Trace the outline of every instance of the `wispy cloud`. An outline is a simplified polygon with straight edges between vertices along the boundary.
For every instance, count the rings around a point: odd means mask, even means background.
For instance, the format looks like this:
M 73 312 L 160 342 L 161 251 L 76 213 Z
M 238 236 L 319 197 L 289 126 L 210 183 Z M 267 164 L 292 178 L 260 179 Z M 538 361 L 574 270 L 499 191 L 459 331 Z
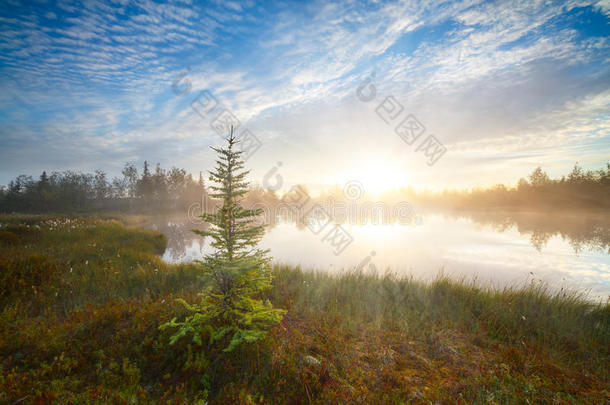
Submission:
M 504 167 L 507 180 L 541 162 L 562 161 L 596 165 L 610 149 L 609 119 L 610 93 L 608 2 L 485 2 L 473 1 L 441 2 L 399 1 L 366 3 L 357 1 L 261 4 L 254 2 L 217 2 L 176 1 L 163 4 L 145 0 L 97 2 L 59 1 L 36 8 L 5 2 L 0 8 L 0 61 L 2 93 L 0 97 L 0 184 L 19 173 L 74 167 L 89 169 L 102 167 L 117 171 L 124 160 L 151 160 L 183 166 L 195 172 L 206 166 L 206 146 L 219 138 L 189 107 L 197 91 L 209 89 L 266 143 L 252 163 L 260 176 L 273 161 L 290 160 L 285 169 L 294 181 L 310 182 L 324 170 L 343 170 L 340 166 L 357 165 L 367 147 L 379 160 L 390 159 L 423 184 L 447 186 L 461 169 L 473 183 L 487 183 L 485 167 Z M 380 123 L 373 107 L 355 103 L 354 92 L 361 80 L 373 72 L 380 97 L 393 94 L 451 149 L 442 165 L 432 170 L 418 163 L 391 130 Z M 178 97 L 170 90 L 173 79 L 188 66 L 193 93 Z M 319 170 L 302 170 L 314 161 Z

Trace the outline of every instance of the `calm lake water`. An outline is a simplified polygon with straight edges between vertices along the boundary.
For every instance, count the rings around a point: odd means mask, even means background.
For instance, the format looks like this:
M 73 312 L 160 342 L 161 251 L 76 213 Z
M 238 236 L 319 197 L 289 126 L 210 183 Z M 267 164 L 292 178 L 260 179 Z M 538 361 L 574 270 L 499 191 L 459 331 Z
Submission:
M 441 272 L 455 278 L 477 279 L 478 283 L 497 286 L 516 285 L 542 280 L 555 289 L 566 288 L 586 292 L 595 300 L 606 300 L 610 294 L 610 218 L 584 214 L 552 215 L 535 213 L 509 214 L 498 213 L 438 214 L 422 214 L 413 224 L 342 224 L 352 241 L 339 246 L 345 248 L 338 255 L 331 236 L 324 237 L 331 230 L 332 225 L 315 235 L 308 227 L 290 222 L 279 221 L 268 228 L 261 245 L 271 250 L 274 261 L 325 271 L 334 272 L 357 268 L 367 271 L 392 272 L 411 275 L 418 279 L 431 280 Z M 199 258 L 210 250 L 209 241 L 191 232 L 196 226 L 184 217 L 157 217 L 148 226 L 166 233 L 169 243 L 163 259 L 170 262 L 186 262 Z

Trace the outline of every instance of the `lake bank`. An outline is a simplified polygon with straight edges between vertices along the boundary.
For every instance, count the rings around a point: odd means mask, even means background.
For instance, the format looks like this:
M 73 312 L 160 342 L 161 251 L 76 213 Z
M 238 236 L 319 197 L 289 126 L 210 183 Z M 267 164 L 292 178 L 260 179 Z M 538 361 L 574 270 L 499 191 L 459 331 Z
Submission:
M 453 402 L 461 397 L 464 402 L 600 403 L 608 400 L 608 368 L 610 340 L 610 309 L 608 304 L 592 305 L 573 293 L 551 294 L 541 282 L 522 289 L 495 291 L 442 278 L 426 284 L 408 278 L 350 273 L 339 275 L 304 271 L 291 266 L 275 265 L 274 286 L 266 298 L 289 312 L 282 323 L 270 331 L 266 340 L 229 355 L 201 349 L 186 342 L 168 347 L 168 333 L 157 330 L 158 325 L 185 312 L 173 299 L 181 297 L 192 303 L 202 287 L 194 264 L 168 264 L 158 257 L 165 247 L 165 236 L 156 232 L 126 227 L 117 221 L 90 219 L 19 218 L 12 228 L 3 225 L 2 253 L 3 281 L 0 337 L 2 402 L 109 403 L 192 403 L 205 392 L 210 403 L 239 403 L 350 402 L 354 403 Z

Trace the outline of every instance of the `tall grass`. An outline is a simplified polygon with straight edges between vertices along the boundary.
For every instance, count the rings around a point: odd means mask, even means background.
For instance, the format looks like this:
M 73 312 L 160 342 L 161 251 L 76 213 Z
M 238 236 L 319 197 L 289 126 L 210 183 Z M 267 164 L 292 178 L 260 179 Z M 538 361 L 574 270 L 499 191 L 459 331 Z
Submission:
M 553 350 L 567 361 L 576 363 L 599 374 L 605 378 L 610 378 L 608 366 L 610 362 L 610 305 L 602 303 L 594 304 L 587 300 L 585 294 L 575 291 L 553 291 L 546 284 L 533 282 L 526 286 L 497 289 L 479 286 L 474 282 L 457 281 L 441 275 L 431 283 L 418 282 L 411 277 L 387 273 L 382 275 L 351 271 L 337 274 L 315 271 L 306 271 L 286 265 L 274 265 L 275 285 L 272 299 L 279 305 L 306 316 L 323 316 L 339 321 L 335 323 L 346 332 L 354 332 L 366 324 L 381 329 L 398 329 L 411 334 L 424 334 L 436 328 L 457 327 L 476 333 L 483 333 L 493 339 L 512 344 L 525 345 L 533 350 Z

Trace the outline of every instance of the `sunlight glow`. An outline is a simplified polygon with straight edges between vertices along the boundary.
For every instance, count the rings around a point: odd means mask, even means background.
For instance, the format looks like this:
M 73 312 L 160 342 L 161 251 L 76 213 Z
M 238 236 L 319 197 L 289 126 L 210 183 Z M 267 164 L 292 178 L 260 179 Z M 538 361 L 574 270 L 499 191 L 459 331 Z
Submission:
M 351 169 L 338 175 L 335 182 L 342 186 L 352 182 L 357 182 L 361 184 L 364 192 L 373 195 L 377 195 L 387 191 L 396 190 L 411 185 L 409 176 L 404 168 L 399 167 L 399 165 L 393 162 L 387 162 L 380 160 L 370 160 L 365 162 L 361 162 Z

